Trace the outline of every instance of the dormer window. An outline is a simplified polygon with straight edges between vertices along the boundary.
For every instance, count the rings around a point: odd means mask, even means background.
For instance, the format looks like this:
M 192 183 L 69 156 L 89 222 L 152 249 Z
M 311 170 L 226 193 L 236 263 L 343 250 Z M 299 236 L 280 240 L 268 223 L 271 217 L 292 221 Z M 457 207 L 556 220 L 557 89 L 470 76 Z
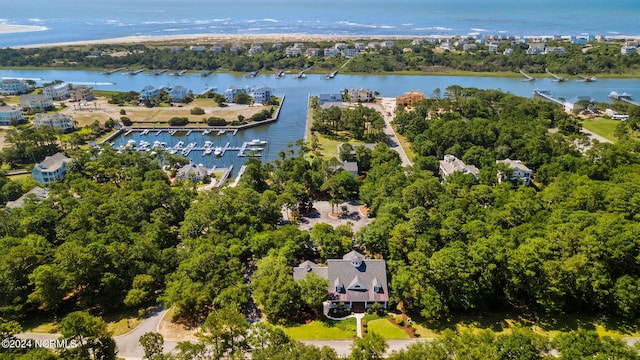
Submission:
M 340 284 L 341 285 L 337 285 L 336 288 L 336 292 L 341 293 L 343 293 L 345 291 L 344 286 Z
M 383 291 L 382 286 L 378 284 L 374 286 L 374 292 L 377 293 L 382 293 Z

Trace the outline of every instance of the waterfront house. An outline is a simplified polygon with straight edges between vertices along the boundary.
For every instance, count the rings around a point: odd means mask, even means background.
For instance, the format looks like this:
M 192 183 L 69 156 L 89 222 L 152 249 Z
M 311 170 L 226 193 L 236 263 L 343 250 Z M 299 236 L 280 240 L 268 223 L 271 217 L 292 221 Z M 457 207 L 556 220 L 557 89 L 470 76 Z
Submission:
M 335 48 L 324 48 L 324 57 L 334 57 L 340 55 L 340 50 Z
M 245 44 L 240 42 L 239 42 L 232 44 L 230 47 L 230 51 L 236 53 L 238 53 L 244 50 L 245 48 Z
M 351 102 L 355 103 L 356 102 L 369 102 L 373 100 L 373 94 L 371 89 L 365 88 L 350 88 L 347 92 L 348 97 L 350 101 Z
M 224 92 L 224 96 L 227 103 L 233 103 L 234 101 L 234 97 L 238 94 L 242 93 L 246 93 L 246 89 L 242 87 L 236 86 L 229 86 Z
M 174 46 L 176 47 L 172 47 L 171 50 L 172 53 L 180 53 L 184 52 L 184 47 L 180 46 Z
M 566 112 L 569 113 L 578 112 L 586 109 L 587 108 L 583 105 L 581 104 L 585 102 L 585 101 L 589 103 L 593 102 L 593 99 L 589 96 L 577 96 L 567 100 L 566 99 L 563 105 Z
M 54 100 L 67 100 L 70 96 L 70 85 L 66 83 L 57 83 L 59 84 L 54 84 L 43 88 L 43 94 Z
M 441 177 L 444 181 L 448 177 L 455 172 L 460 172 L 464 174 L 471 174 L 477 181 L 479 173 L 479 169 L 473 165 L 466 165 L 464 162 L 453 155 L 445 155 L 443 160 L 439 160 L 439 168 Z
M 260 53 L 263 51 L 263 48 L 261 44 L 257 43 L 253 43 L 252 45 L 251 43 L 249 50 L 248 49 L 248 54 L 251 55 L 255 54 Z
M 496 164 L 506 164 L 512 171 L 509 177 L 509 181 L 513 181 L 520 180 L 524 186 L 529 186 L 532 173 L 530 169 L 519 160 L 512 160 L 508 158 L 504 160 L 496 160 Z M 499 171 L 497 175 L 498 182 L 500 183 L 505 180 L 505 176 Z
M 503 51 L 503 55 L 506 56 L 508 56 L 512 54 L 513 53 L 513 49 L 511 48 L 507 48 Z
M 347 58 L 351 58 L 355 57 L 359 54 L 359 50 L 355 48 L 346 48 L 348 49 L 344 49 L 344 56 Z
M 70 98 L 77 102 L 90 101 L 95 100 L 94 89 L 93 87 L 82 85 L 73 85 L 70 91 Z
M 182 86 L 178 85 L 172 88 L 169 92 L 169 96 L 172 102 L 185 102 L 185 101 L 187 97 L 187 89 Z
M 571 36 L 571 43 L 577 45 L 587 45 L 588 41 L 588 36 Z
M 488 45 L 488 51 L 491 52 L 496 52 L 499 48 L 501 44 L 499 41 L 491 41 Z
M 47 157 L 40 163 L 35 166 L 32 171 L 32 177 L 37 181 L 43 184 L 63 179 L 66 171 L 66 165 L 71 159 L 65 156 L 61 153 L 57 153 Z
M 209 50 L 212 52 L 216 53 L 220 53 L 223 52 L 224 48 L 224 44 L 220 43 L 216 43 L 212 45 Z
M 140 93 L 140 98 L 139 96 L 140 101 L 151 100 L 152 98 L 156 98 L 160 96 L 160 89 L 150 85 L 148 85 L 144 87 Z
M 198 165 L 192 163 L 188 164 L 179 169 L 177 173 L 176 178 L 184 180 L 190 180 L 195 182 L 199 182 L 203 181 L 206 177 L 210 176 L 210 169 L 198 164 Z
M 415 46 L 419 46 L 423 45 L 424 41 L 425 40 L 418 38 L 416 38 L 412 40 L 411 45 Z
M 370 42 L 367 44 L 367 48 L 370 49 L 374 50 L 380 47 L 380 42 Z
M 477 48 L 477 44 L 475 43 L 467 43 L 463 45 L 463 51 L 469 51 L 476 50 Z
M 24 81 L 16 79 L 4 79 L 0 81 L 0 95 L 16 95 L 25 94 L 29 91 L 27 83 Z
M 64 114 L 60 113 L 49 114 L 45 113 L 37 113 L 34 117 L 34 127 L 41 127 L 46 126 L 62 130 L 66 132 L 74 128 L 74 123 L 73 118 Z
M 638 42 L 633 40 L 627 40 L 629 41 L 625 41 L 625 42 L 621 48 L 621 54 L 625 55 L 633 53 L 638 53 Z
M 0 106 L 0 125 L 5 126 L 12 125 L 23 120 L 24 118 L 23 112 L 20 108 L 13 106 Z
M 301 49 L 294 47 L 287 47 L 285 50 L 285 55 L 288 56 L 297 56 L 301 55 Z
M 388 308 L 389 294 L 385 259 L 365 259 L 364 255 L 356 251 L 352 251 L 344 255 L 342 259 L 328 259 L 325 267 L 308 260 L 293 269 L 293 277 L 296 282 L 305 278 L 309 273 L 313 272 L 329 281 L 328 292 L 328 298 L 331 309 L 340 308 L 343 304 L 356 312 L 364 312 L 366 308 L 371 308 L 374 303 L 378 303 L 382 309 Z
M 547 47 L 545 50 L 545 54 L 554 54 L 563 55 L 565 52 L 565 48 L 563 47 Z
M 265 86 L 264 86 L 253 89 L 250 94 L 253 98 L 254 99 L 254 103 L 259 103 L 261 104 L 266 102 L 271 98 L 272 94 L 272 88 Z
M 39 111 L 43 111 L 55 108 L 52 101 L 48 96 L 40 94 L 26 94 L 24 95 L 20 95 L 20 104 L 23 110 Z
M 37 186 L 32 189 L 14 201 L 8 201 L 5 206 L 9 210 L 17 208 L 22 208 L 27 200 L 34 202 L 41 200 L 47 199 L 49 197 L 48 190 Z
M 358 50 L 358 51 L 362 51 L 366 49 L 366 45 L 364 43 L 358 42 L 354 44 L 354 48 Z
M 206 50 L 206 47 L 204 46 L 197 45 L 193 46 L 190 46 L 189 50 L 196 52 L 202 52 Z
M 448 50 L 448 51 L 452 50 L 452 46 L 450 42 L 448 40 L 440 43 L 439 48 L 443 50 Z
M 417 103 L 423 100 L 424 98 L 424 93 L 422 92 L 417 91 L 413 90 L 415 91 L 405 92 L 403 95 L 396 97 L 396 105 L 398 106 L 402 105 L 403 106 L 412 106 Z
M 336 43 L 334 46 L 334 48 L 339 50 L 343 50 L 347 48 L 347 44 L 345 43 Z
M 326 94 L 320 94 L 318 97 L 318 105 L 322 105 L 329 102 L 342 102 L 342 94 L 338 93 L 332 93 L 334 94 L 328 93 L 324 93 Z
M 386 41 L 384 41 L 380 42 L 380 47 L 389 48 L 395 47 L 393 46 L 395 45 L 394 41 L 388 40 Z
M 530 43 L 528 48 L 526 52 L 527 54 L 534 55 L 544 54 L 546 49 L 546 44 L 544 43 Z
M 305 56 L 308 57 L 312 57 L 319 56 L 320 53 L 320 49 L 318 48 L 308 48 L 305 53 Z

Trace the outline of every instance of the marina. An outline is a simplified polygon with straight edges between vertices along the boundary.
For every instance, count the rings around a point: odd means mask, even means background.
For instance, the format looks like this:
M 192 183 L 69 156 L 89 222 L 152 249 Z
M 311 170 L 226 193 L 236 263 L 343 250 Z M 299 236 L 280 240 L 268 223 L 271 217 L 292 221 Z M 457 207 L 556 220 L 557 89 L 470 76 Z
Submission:
M 179 154 L 183 156 L 189 156 L 192 151 L 203 152 L 203 155 L 211 155 L 212 153 L 217 156 L 223 156 L 228 152 L 238 152 L 237 157 L 261 157 L 263 151 L 267 145 L 267 141 L 257 139 L 243 142 L 241 146 L 232 146 L 231 142 L 227 142 L 223 147 L 214 145 L 213 141 L 205 141 L 203 145 L 199 146 L 197 142 L 192 142 L 185 146 L 182 140 L 172 146 L 167 144 L 167 142 L 156 140 L 152 145 L 149 141 L 143 140 L 138 141 L 131 139 L 124 144 L 116 146 L 115 142 L 111 145 L 121 151 L 127 149 L 133 149 L 137 151 L 149 151 L 162 149 L 166 150 L 171 154 Z M 147 133 L 142 133 L 142 135 L 147 135 Z

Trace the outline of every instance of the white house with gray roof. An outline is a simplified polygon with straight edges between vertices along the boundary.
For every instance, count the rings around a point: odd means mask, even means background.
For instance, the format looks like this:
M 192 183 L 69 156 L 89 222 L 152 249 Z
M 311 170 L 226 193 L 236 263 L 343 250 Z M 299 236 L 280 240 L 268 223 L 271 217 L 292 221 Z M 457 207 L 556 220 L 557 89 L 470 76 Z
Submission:
M 512 171 L 509 177 L 509 181 L 521 180 L 524 186 L 529 186 L 532 173 L 531 169 L 530 169 L 519 160 L 512 160 L 508 158 L 504 160 L 496 160 L 496 164 L 506 164 Z M 498 172 L 498 182 L 501 182 L 505 180 L 505 176 L 500 172 Z
M 387 308 L 389 297 L 386 266 L 385 260 L 377 259 L 365 259 L 364 255 L 356 251 L 352 251 L 344 255 L 342 259 L 329 259 L 326 266 L 322 266 L 310 261 L 305 261 L 293 270 L 294 280 L 298 281 L 305 278 L 308 273 L 313 272 L 324 278 L 329 280 L 328 297 L 331 308 L 338 308 L 341 302 L 355 311 L 364 311 L 364 309 L 369 308 L 375 303 L 379 303 L 382 308 Z
M 73 118 L 64 114 L 60 113 L 49 114 L 45 113 L 37 113 L 34 117 L 34 127 L 40 127 L 47 126 L 66 131 L 70 130 L 74 128 L 74 123 Z
M 61 153 L 57 153 L 47 157 L 40 163 L 35 166 L 32 171 L 32 175 L 35 180 L 43 184 L 63 179 L 66 171 L 66 165 L 71 159 L 65 156 Z
M 464 162 L 453 155 L 445 155 L 443 160 L 439 160 L 439 167 L 441 176 L 443 180 L 455 172 L 460 172 L 466 174 L 471 174 L 477 179 L 479 174 L 479 170 L 476 166 L 472 165 L 466 165 Z
M 0 106 L 0 125 L 6 126 L 11 125 L 15 123 L 24 119 L 23 111 L 19 108 L 14 106 Z

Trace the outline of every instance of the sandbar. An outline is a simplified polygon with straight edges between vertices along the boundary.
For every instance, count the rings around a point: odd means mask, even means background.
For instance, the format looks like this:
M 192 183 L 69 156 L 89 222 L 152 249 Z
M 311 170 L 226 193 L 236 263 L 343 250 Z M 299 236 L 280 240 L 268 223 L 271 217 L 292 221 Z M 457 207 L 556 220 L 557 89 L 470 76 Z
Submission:
M 44 31 L 48 29 L 48 28 L 44 26 L 26 25 L 0 24 L 0 34 L 6 34 L 26 32 Z
M 402 39 L 413 38 L 416 36 L 388 35 L 318 35 L 298 33 L 275 33 L 271 34 L 181 34 L 150 36 L 133 36 L 103 39 L 66 42 L 49 43 L 18 46 L 14 46 L 14 48 L 34 48 L 64 46 L 75 46 L 105 44 L 124 44 L 147 43 L 174 43 L 200 45 L 218 42 L 226 43 L 233 42 L 244 42 L 249 43 L 253 42 L 266 43 L 289 42 L 309 42 L 332 41 L 345 41 L 361 39 L 363 40 L 380 39 Z

